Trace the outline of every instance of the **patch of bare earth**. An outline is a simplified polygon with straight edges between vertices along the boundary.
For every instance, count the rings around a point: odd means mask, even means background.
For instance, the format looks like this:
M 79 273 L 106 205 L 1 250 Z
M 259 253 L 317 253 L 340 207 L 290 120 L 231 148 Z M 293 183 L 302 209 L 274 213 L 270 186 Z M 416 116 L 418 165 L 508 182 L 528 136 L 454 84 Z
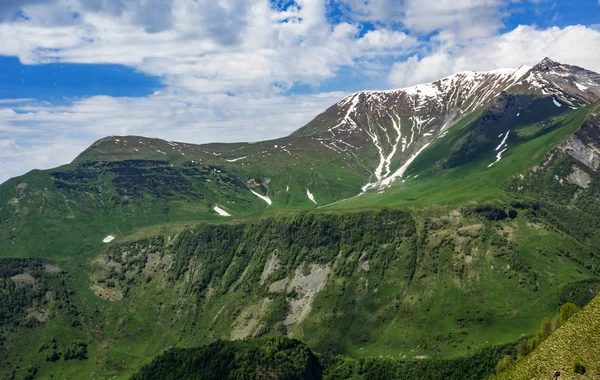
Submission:
M 115 269 L 120 270 L 122 265 L 119 263 L 105 256 L 102 256 L 99 260 L 99 265 L 104 269 L 108 270 Z
M 478 223 L 476 224 L 465 226 L 463 226 L 459 228 L 459 231 L 464 232 L 474 232 L 479 231 L 483 228 L 483 224 L 482 223 Z
M 103 299 L 111 301 L 118 301 L 122 300 L 123 296 L 122 292 L 116 288 L 111 288 L 102 286 L 95 283 L 90 286 L 95 295 Z
M 159 253 L 151 253 L 147 255 L 147 257 L 146 264 L 144 270 L 146 274 L 150 274 L 153 270 L 155 270 L 158 263 L 161 263 L 161 258 Z
M 36 280 L 31 274 L 27 273 L 22 273 L 11 277 L 11 280 L 17 285 L 26 285 L 35 286 L 36 282 Z
M 37 320 L 39 322 L 45 322 L 48 320 L 49 316 L 49 312 L 46 308 L 42 308 L 40 309 L 31 311 L 28 316 L 29 318 Z
M 255 335 L 258 331 L 260 327 L 260 320 L 267 310 L 272 301 L 268 298 L 263 298 L 259 303 L 251 305 L 242 311 L 242 312 L 233 324 L 230 336 L 232 340 L 244 339 Z
M 61 271 L 60 267 L 55 264 L 50 263 L 46 263 L 44 266 L 45 271 L 49 273 L 55 274 L 60 272 Z
M 272 273 L 279 268 L 279 262 L 275 253 L 272 253 L 267 261 L 264 266 L 263 271 L 261 275 L 260 284 L 264 285 L 265 282 Z
M 330 271 L 330 267 L 311 264 L 309 274 L 304 275 L 301 266 L 296 269 L 294 277 L 287 286 L 287 291 L 296 291 L 297 295 L 297 299 L 289 299 L 289 306 L 290 310 L 283 323 L 285 325 L 293 325 L 302 321 L 307 317 L 311 310 L 314 299 L 319 292 L 323 289 L 327 282 Z

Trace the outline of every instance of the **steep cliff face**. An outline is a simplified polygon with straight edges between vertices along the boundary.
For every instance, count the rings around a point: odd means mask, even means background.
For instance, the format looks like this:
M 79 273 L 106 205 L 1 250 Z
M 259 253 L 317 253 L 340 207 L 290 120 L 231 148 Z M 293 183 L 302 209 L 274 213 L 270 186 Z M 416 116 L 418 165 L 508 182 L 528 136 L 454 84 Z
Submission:
M 572 135 L 556 148 L 549 152 L 542 164 L 535 167 L 529 172 L 514 178 L 508 186 L 511 190 L 537 198 L 545 203 L 549 218 L 554 219 L 558 225 L 566 231 L 584 242 L 596 244 L 600 241 L 600 205 L 598 201 L 600 197 L 600 119 L 599 114 L 600 106 L 594 105 L 591 109 L 580 128 Z
M 600 167 L 600 106 L 591 111 L 580 129 L 559 148 L 562 151 L 572 158 L 574 161 L 595 173 Z
M 540 312 L 557 301 L 547 281 L 554 282 L 541 268 L 555 265 L 582 270 L 581 278 L 594 275 L 600 264 L 595 256 L 578 261 L 579 257 L 555 259 L 557 250 L 571 250 L 575 247 L 584 254 L 590 249 L 575 242 L 565 241 L 551 248 L 534 264 L 529 259 L 539 247 L 534 242 L 543 234 L 550 243 L 560 238 L 547 228 L 526 228 L 518 231 L 516 227 L 533 221 L 527 214 L 535 213 L 534 206 L 520 205 L 519 213 L 509 205 L 490 205 L 471 207 L 450 214 L 424 215 L 393 211 L 334 214 L 309 214 L 228 225 L 200 225 L 168 235 L 113 245 L 94 261 L 90 287 L 98 297 L 134 310 L 157 301 L 154 294 L 161 295 L 155 320 L 169 328 L 169 334 L 179 335 L 183 345 L 197 345 L 217 339 L 240 339 L 270 334 L 285 335 L 303 340 L 318 351 L 330 351 L 366 355 L 393 349 L 403 353 L 402 358 L 450 356 L 452 351 L 468 352 L 469 347 L 484 347 L 490 343 L 505 343 L 503 339 L 492 341 L 510 320 L 517 336 L 529 326 L 530 303 L 539 297 L 549 297 L 539 306 Z M 501 296 L 509 289 L 513 296 L 509 300 Z

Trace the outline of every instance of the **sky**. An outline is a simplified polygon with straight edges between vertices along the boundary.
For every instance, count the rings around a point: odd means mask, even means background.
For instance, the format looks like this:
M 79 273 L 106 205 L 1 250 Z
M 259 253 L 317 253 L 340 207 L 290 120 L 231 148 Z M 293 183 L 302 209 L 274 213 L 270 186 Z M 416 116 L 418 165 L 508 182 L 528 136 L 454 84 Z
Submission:
M 362 90 L 400 88 L 437 79 L 459 71 L 534 65 L 545 57 L 600 72 L 600 0 L 0 0 L 0 182 L 35 169 L 46 169 L 68 163 L 95 141 L 108 135 L 139 135 L 193 143 L 255 141 L 286 136 L 349 93 Z

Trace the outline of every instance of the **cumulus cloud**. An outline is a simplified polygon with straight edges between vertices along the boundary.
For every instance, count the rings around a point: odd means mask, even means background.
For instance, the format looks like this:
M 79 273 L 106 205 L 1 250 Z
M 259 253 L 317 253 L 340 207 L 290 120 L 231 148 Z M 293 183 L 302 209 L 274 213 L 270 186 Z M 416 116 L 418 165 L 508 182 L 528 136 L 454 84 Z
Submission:
M 398 54 L 417 44 L 416 39 L 401 32 L 383 28 L 371 31 L 359 39 L 360 29 L 359 24 L 346 22 L 334 25 L 327 22 L 325 0 L 298 0 L 295 6 L 290 6 L 282 10 L 273 8 L 268 0 L 232 0 L 220 2 L 209 0 L 180 0 L 164 1 L 164 8 L 156 15 L 152 0 L 146 0 L 98 4 L 84 2 L 60 0 L 62 6 L 32 5 L 25 8 L 31 22 L 0 24 L 0 31 L 5 42 L 0 47 L 0 54 L 15 55 L 28 64 L 52 62 L 101 63 L 118 63 L 134 67 L 143 72 L 163 77 L 167 84 L 198 92 L 249 91 L 272 91 L 274 82 L 283 91 L 298 82 L 314 85 L 325 79 L 333 76 L 338 68 L 345 65 L 353 65 L 355 60 L 368 54 Z M 50 28 L 45 25 L 50 14 L 63 12 L 67 9 L 71 12 L 81 10 L 81 15 L 71 25 L 61 24 Z M 164 24 L 153 21 L 155 16 L 163 20 Z
M 540 29 L 534 26 L 520 26 L 507 33 L 487 38 L 473 40 L 466 45 L 442 43 L 432 52 L 420 58 L 416 54 L 403 62 L 398 62 L 393 65 L 388 78 L 391 85 L 401 87 L 431 81 L 459 71 L 472 70 L 478 71 L 507 67 L 517 67 L 523 64 L 534 65 L 546 56 L 563 63 L 578 65 L 594 71 L 600 72 L 600 32 L 594 29 L 580 25 L 562 28 L 555 27 L 544 29 Z
M 16 12 L 20 10 L 25 6 L 37 3 L 43 2 L 45 0 L 4 0 L 0 2 L 0 21 L 10 20 L 14 14 Z
M 346 7 L 348 13 L 353 17 L 364 20 L 389 24 L 399 23 L 405 28 L 417 33 L 426 34 L 437 31 L 450 31 L 462 38 L 471 38 L 491 35 L 503 26 L 502 22 L 503 14 L 500 9 L 510 4 L 511 0 L 406 0 L 402 1 L 394 0 L 342 0 Z

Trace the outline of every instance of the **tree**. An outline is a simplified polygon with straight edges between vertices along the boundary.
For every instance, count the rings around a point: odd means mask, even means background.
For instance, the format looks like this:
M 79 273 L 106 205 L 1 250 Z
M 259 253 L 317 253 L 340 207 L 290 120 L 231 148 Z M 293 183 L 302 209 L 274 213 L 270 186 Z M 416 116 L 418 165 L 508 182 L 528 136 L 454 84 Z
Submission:
M 586 373 L 586 367 L 580 362 L 576 360 L 574 363 L 573 368 L 575 373 L 579 374 L 583 374 L 582 375 Z
M 576 314 L 579 309 L 578 308 L 575 304 L 571 303 L 566 303 L 561 306 L 559 313 L 559 319 L 560 325 L 562 325 L 570 318 L 575 314 Z
M 513 366 L 515 362 L 514 358 L 510 355 L 506 355 L 503 359 L 500 360 L 496 366 L 496 373 L 498 374 L 506 370 L 512 366 Z

